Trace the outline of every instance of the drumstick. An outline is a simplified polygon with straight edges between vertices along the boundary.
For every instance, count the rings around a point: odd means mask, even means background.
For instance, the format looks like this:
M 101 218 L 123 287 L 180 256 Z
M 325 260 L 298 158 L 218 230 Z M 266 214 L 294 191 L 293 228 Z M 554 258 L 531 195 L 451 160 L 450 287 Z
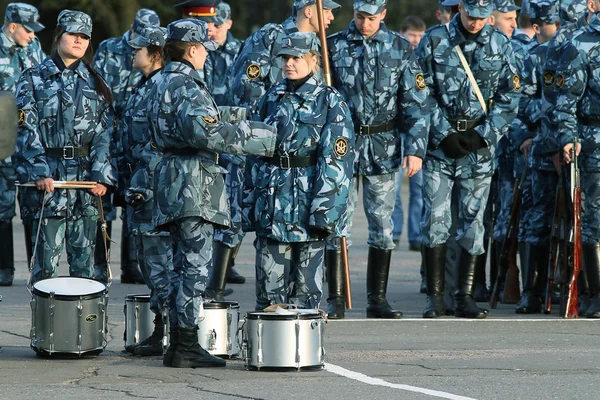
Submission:
M 344 288 L 345 300 L 347 309 L 352 309 L 352 298 L 351 289 L 350 274 L 348 258 L 348 250 L 346 237 L 341 237 L 341 245 L 342 259 L 344 271 Z
M 54 181 L 53 184 L 55 188 L 64 189 L 92 189 L 96 188 L 98 182 L 80 181 Z M 17 183 L 17 186 L 26 187 L 36 187 L 35 182 L 29 182 L 25 183 Z

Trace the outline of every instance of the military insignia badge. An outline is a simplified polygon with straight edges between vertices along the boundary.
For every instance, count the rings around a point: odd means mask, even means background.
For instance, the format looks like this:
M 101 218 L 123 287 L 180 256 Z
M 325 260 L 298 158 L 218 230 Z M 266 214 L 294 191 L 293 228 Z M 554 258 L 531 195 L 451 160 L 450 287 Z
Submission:
M 24 110 L 20 109 L 18 112 L 18 115 L 19 119 L 18 124 L 19 126 L 23 126 L 26 120 L 26 114 Z
M 209 125 L 216 125 L 218 122 L 219 121 L 215 118 L 211 116 L 204 116 L 202 118 L 205 123 Z
M 551 87 L 554 83 L 554 73 L 551 71 L 545 71 L 543 75 L 543 82 L 545 87 Z
M 556 77 L 555 82 L 556 88 L 560 89 L 564 86 L 565 80 L 564 76 L 561 74 L 557 74 Z
M 349 149 L 348 142 L 346 138 L 340 137 L 335 140 L 334 144 L 334 148 L 335 154 L 339 157 L 343 157 L 348 153 Z
M 521 84 L 519 76 L 516 73 L 513 77 L 513 86 L 515 90 L 519 91 L 521 88 Z
M 416 75 L 416 85 L 417 89 L 421 90 L 425 90 L 426 88 L 426 82 L 424 77 L 423 74 L 420 73 Z
M 246 74 L 249 79 L 254 80 L 260 77 L 261 76 L 261 72 L 260 67 L 258 64 L 252 64 L 247 67 Z

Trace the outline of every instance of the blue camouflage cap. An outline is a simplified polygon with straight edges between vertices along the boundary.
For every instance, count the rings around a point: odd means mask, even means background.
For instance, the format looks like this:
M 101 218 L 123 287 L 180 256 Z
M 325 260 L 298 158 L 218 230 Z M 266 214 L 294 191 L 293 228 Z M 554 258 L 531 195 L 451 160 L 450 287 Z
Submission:
M 558 14 L 558 2 L 555 0 L 531 0 L 530 3 L 530 15 L 529 13 L 531 19 L 538 19 L 548 24 L 553 24 L 559 19 Z
M 319 44 L 314 33 L 308 32 L 295 32 L 282 39 L 280 51 L 279 49 L 277 56 L 290 55 L 296 57 L 300 57 L 312 50 L 319 51 Z
M 128 43 L 132 48 L 137 49 L 143 48 L 152 45 L 162 47 L 164 46 L 167 36 L 167 32 L 166 28 L 160 27 L 155 27 L 151 26 L 144 29 L 132 39 L 128 40 Z
M 521 4 L 521 9 L 520 13 L 523 14 L 529 15 L 530 11 L 530 1 L 528 0 L 523 0 Z
M 37 8 L 25 3 L 11 3 L 7 5 L 5 13 L 5 21 L 23 25 L 28 31 L 39 32 L 46 27 L 38 22 L 40 17 Z
M 92 28 L 92 21 L 91 17 L 87 14 L 80 11 L 64 10 L 60 12 L 60 13 L 57 19 L 57 25 L 58 25 L 64 28 L 66 32 L 73 33 L 78 33 L 83 34 L 91 38 Z
M 160 27 L 160 21 L 159 17 L 155 11 L 148 9 L 140 9 L 137 13 L 133 25 L 133 30 L 136 34 L 140 34 L 144 28 L 151 27 Z
M 564 25 L 575 22 L 580 19 L 584 17 L 587 13 L 588 9 L 587 4 L 587 0 L 560 0 L 559 17 L 562 25 Z
M 494 4 L 493 0 L 463 0 L 464 9 L 469 16 L 475 18 L 488 18 L 492 13 L 494 9 Z
M 180 20 L 170 23 L 167 27 L 167 38 L 171 40 L 176 40 L 186 42 L 200 43 L 209 51 L 213 51 L 218 48 L 218 44 L 209 38 L 208 33 L 208 28 L 206 22 L 197 19 L 189 18 Z
M 440 0 L 440 5 L 444 7 L 454 7 L 459 5 L 461 0 Z
M 507 13 L 513 11 L 519 10 L 520 8 L 514 2 L 514 0 L 493 0 L 494 6 L 494 10 L 498 11 L 502 13 Z
M 365 12 L 369 14 L 374 15 L 381 13 L 387 4 L 387 0 L 354 0 L 354 11 L 360 11 Z
M 293 9 L 297 11 L 305 7 L 312 5 L 316 3 L 316 0 L 295 0 L 293 4 Z M 323 0 L 323 8 L 326 9 L 333 10 L 339 8 L 341 8 L 341 5 L 331 0 Z

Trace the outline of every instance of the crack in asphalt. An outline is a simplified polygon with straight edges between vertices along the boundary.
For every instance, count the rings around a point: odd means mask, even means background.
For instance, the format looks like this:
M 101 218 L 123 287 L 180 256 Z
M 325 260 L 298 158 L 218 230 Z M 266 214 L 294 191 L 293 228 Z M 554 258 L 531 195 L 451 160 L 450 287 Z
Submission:
M 126 390 L 111 389 L 107 388 L 102 388 L 91 386 L 86 386 L 90 389 L 100 391 L 111 392 L 115 392 L 122 393 L 130 397 L 137 398 L 152 399 L 156 399 L 159 397 L 154 397 L 146 395 L 138 395 L 134 394 L 130 391 Z
M 241 399 L 254 400 L 265 400 L 264 398 L 252 397 L 229 393 L 217 391 L 213 391 L 201 388 L 202 387 L 193 386 L 192 384 L 188 384 L 188 387 L 196 390 L 200 392 L 223 395 L 223 396 L 227 396 Z
M 18 337 L 24 338 L 29 340 L 30 338 L 31 337 L 27 336 L 12 332 L 5 330 L 1 330 L 0 332 L 1 332 Z

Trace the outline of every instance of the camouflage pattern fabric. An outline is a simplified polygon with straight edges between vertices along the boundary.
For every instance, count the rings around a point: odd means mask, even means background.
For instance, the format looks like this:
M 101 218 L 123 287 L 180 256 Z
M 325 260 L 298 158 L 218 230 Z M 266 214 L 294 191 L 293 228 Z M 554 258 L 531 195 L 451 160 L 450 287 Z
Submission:
M 80 11 L 74 11 L 66 9 L 60 12 L 57 19 L 57 25 L 63 27 L 66 32 L 73 33 L 79 33 L 83 34 L 87 36 L 91 39 L 91 37 L 93 26 L 91 17 L 87 14 Z
M 264 238 L 257 237 L 254 243 L 256 250 L 256 292 L 257 298 L 255 310 L 261 310 L 273 304 L 289 303 L 305 308 L 315 308 L 319 307 L 322 295 L 324 254 L 325 254 L 325 242 L 310 242 L 284 243 Z
M 527 231 L 526 236 L 526 242 L 537 246 L 548 245 L 551 231 L 552 216 L 554 212 L 556 188 L 558 184 L 559 175 L 554 171 L 548 171 L 536 169 L 531 170 L 531 179 L 534 183 L 532 186 L 532 205 L 529 214 Z
M 42 224 L 36 253 L 34 257 L 34 266 L 32 272 L 32 283 L 48 278 L 58 275 L 58 268 L 63 247 L 65 243 L 70 276 L 86 278 L 93 278 L 94 274 L 93 262 L 96 234 L 97 218 L 93 216 L 84 216 L 75 218 L 53 217 L 33 220 L 32 242 L 35 247 L 38 224 Z
M 166 153 L 155 169 L 154 190 L 154 206 L 153 223 L 158 227 L 184 217 L 199 217 L 209 222 L 226 227 L 231 223 L 228 200 L 224 188 L 224 169 L 207 158 L 203 158 L 201 153 L 212 152 L 237 155 L 252 154 L 263 156 L 272 156 L 275 145 L 275 128 L 260 122 L 242 121 L 236 124 L 222 123 L 218 109 L 197 72 L 188 65 L 180 62 L 171 62 L 165 66 L 149 104 L 152 137 L 152 141 L 158 150 Z M 199 155 L 178 155 L 173 153 L 192 150 L 197 149 Z
M 519 220 L 518 242 L 526 242 L 530 229 L 532 219 L 531 212 L 533 205 L 533 186 L 538 184 L 532 180 L 532 168 L 529 168 L 521 187 L 521 200 Z M 515 178 L 520 180 L 527 163 L 530 163 L 531 154 L 527 160 L 524 155 L 516 156 L 514 167 L 519 175 Z M 547 193 L 548 198 L 554 199 L 555 192 Z M 546 217 L 550 218 L 554 214 L 550 214 Z M 510 204 L 509 209 L 506 213 L 510 213 Z
M 51 57 L 44 60 L 39 66 L 26 70 L 19 81 L 16 98 L 21 120 L 16 151 L 12 158 L 19 182 L 32 182 L 40 179 L 49 178 L 72 181 L 92 181 L 115 187 L 117 182 L 116 166 L 111 158 L 112 112 L 109 104 L 96 92 L 94 82 L 87 67 L 81 62 L 72 70 L 68 68 L 61 72 Z M 43 217 L 57 217 L 80 218 L 84 216 L 97 216 L 97 202 L 93 195 L 85 190 L 74 190 L 56 189 L 46 201 Z M 41 205 L 43 193 L 34 188 L 23 188 L 20 206 L 22 218 L 40 218 Z M 60 148 L 67 146 L 89 148 L 89 156 L 70 159 L 48 157 L 45 153 L 45 148 Z
M 215 229 L 214 236 L 215 241 L 222 243 L 231 248 L 235 248 L 243 239 L 245 235 L 242 224 L 243 218 L 243 202 L 245 157 L 241 156 L 234 156 L 223 154 L 220 158 L 220 165 L 228 171 L 225 177 L 225 187 L 230 205 L 230 210 L 231 226 L 226 229 Z
M 369 125 L 379 125 L 394 121 L 394 128 L 384 133 L 356 135 L 356 173 L 363 175 L 381 175 L 397 172 L 402 162 L 402 158 L 409 155 L 424 158 L 426 149 L 430 120 L 430 110 L 427 100 L 429 91 L 425 84 L 422 71 L 408 41 L 400 35 L 388 29 L 382 21 L 379 31 L 371 38 L 365 38 L 352 22 L 346 30 L 329 37 L 328 42 L 335 88 L 339 90 L 350 109 L 354 126 Z
M 233 97 L 233 103 L 238 106 L 244 106 L 255 113 L 259 100 L 267 91 L 271 87 L 283 79 L 281 61 L 277 56 L 281 46 L 282 39 L 298 29 L 294 20 L 291 16 L 281 24 L 268 24 L 246 39 L 241 48 L 237 57 L 232 66 L 230 87 Z
M 231 67 L 243 43 L 228 32 L 226 42 L 216 50 L 209 52 L 207 60 L 205 65 L 204 72 L 206 84 L 208 89 L 218 106 L 225 106 L 234 104 L 232 99 L 233 93 L 230 87 Z
M 582 228 L 582 242 L 588 244 L 600 243 L 600 220 L 598 217 L 600 214 L 599 204 L 597 200 L 600 196 L 600 174 L 596 172 L 592 172 L 586 174 L 583 178 L 581 183 L 584 202 L 583 207 L 583 214 L 581 222 Z
M 353 165 L 354 134 L 349 109 L 337 91 L 319 82 L 313 75 L 293 93 L 287 89 L 287 80 L 273 87 L 259 103 L 259 113 L 256 118 L 277 127 L 276 155 L 296 157 L 316 156 L 316 166 L 311 166 L 285 169 L 261 159 L 250 160 L 246 171 L 252 182 L 245 187 L 244 214 L 259 237 L 284 242 L 304 242 L 318 239 L 321 234 L 315 234 L 314 230 L 331 234 L 336 237 L 341 235 L 347 222 L 345 217 Z
M 9 3 L 6 8 L 4 19 L 7 22 L 12 22 L 23 25 L 27 30 L 34 32 L 38 32 L 45 28 L 45 26 L 39 23 L 40 16 L 37 8 L 25 3 L 18 3 Z
M 498 169 L 497 167 L 498 179 L 496 185 L 496 192 L 494 198 L 495 202 L 494 206 L 495 212 L 495 216 L 493 237 L 496 240 L 506 236 L 509 222 L 513 193 L 514 177 L 513 175 L 514 161 L 519 156 L 515 157 L 498 157 Z
M 585 18 L 585 16 L 588 11 L 587 4 L 587 0 L 560 0 L 559 10 L 559 14 L 561 25 L 565 25 L 577 22 Z

